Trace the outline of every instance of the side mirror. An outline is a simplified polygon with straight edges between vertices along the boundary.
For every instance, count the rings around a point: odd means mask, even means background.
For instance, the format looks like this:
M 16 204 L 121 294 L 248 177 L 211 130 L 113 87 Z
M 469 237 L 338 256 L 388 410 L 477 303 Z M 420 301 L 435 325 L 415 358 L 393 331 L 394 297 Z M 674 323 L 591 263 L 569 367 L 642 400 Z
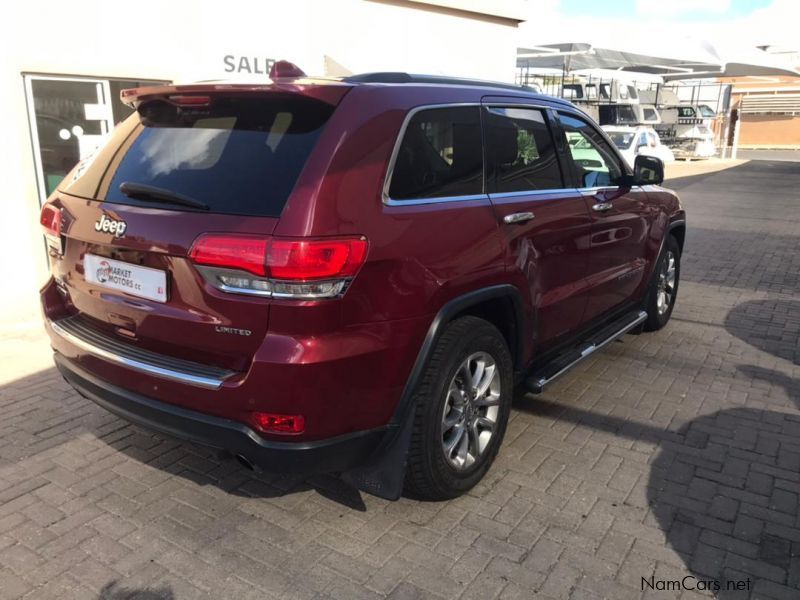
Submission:
M 635 159 L 633 171 L 633 181 L 635 185 L 658 185 L 662 183 L 664 179 L 664 164 L 661 159 L 653 156 L 638 154 Z

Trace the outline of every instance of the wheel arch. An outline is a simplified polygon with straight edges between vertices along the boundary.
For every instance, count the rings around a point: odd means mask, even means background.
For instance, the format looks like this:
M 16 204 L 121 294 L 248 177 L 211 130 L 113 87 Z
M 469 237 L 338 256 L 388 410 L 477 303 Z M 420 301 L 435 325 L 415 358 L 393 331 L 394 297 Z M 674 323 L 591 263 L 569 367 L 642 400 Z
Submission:
M 677 220 L 670 223 L 667 230 L 666 235 L 671 235 L 675 237 L 678 243 L 681 254 L 683 253 L 686 231 L 686 224 L 685 220 Z
M 450 300 L 437 312 L 429 327 L 395 410 L 387 428 L 386 435 L 365 466 L 342 474 L 343 479 L 360 489 L 387 499 L 397 499 L 402 491 L 414 412 L 413 407 L 414 393 L 426 364 L 445 325 L 460 316 L 469 315 L 478 316 L 491 314 L 496 321 L 503 314 L 512 315 L 514 321 L 512 329 L 514 340 L 509 346 L 512 356 L 521 358 L 524 347 L 524 316 L 521 292 L 512 284 L 501 284 L 472 291 Z M 499 329 L 505 337 L 504 329 L 509 331 L 508 326 Z
M 525 326 L 522 296 L 518 288 L 510 284 L 500 284 L 471 291 L 454 298 L 445 303 L 436 314 L 429 327 L 393 416 L 392 423 L 397 424 L 403 422 L 414 393 L 414 389 L 443 328 L 450 322 L 462 316 L 470 315 L 483 318 L 497 327 L 508 343 L 515 370 L 519 367 L 524 355 L 524 334 Z

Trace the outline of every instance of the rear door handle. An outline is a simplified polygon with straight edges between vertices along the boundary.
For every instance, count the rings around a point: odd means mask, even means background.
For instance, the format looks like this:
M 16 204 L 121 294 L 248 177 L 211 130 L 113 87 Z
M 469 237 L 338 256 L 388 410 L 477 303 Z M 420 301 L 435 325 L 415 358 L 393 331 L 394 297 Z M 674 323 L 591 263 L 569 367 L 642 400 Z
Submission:
M 604 202 L 599 202 L 592 205 L 592 210 L 600 212 L 604 212 L 612 209 L 614 207 L 610 201 Z
M 514 213 L 504 216 L 503 221 L 508 224 L 519 223 L 525 222 L 531 220 L 535 217 L 534 213 L 530 212 L 520 212 L 518 213 Z

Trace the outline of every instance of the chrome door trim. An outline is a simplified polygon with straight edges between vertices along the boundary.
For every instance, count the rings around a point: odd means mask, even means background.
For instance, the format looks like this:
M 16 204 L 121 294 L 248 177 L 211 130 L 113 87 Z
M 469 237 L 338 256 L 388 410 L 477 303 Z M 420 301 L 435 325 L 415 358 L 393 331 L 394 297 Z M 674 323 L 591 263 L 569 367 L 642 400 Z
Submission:
M 593 196 L 601 192 L 614 192 L 626 188 L 622 188 L 619 186 L 598 186 L 596 187 L 589 187 L 577 188 L 577 191 L 584 196 Z M 633 186 L 628 190 L 631 192 L 644 192 L 645 190 L 640 186 Z
M 523 191 L 507 192 L 493 192 L 488 195 L 491 200 L 500 200 L 533 197 L 532 200 L 537 200 L 541 197 L 546 197 L 543 199 L 556 199 L 560 197 L 574 197 L 579 191 L 574 188 L 555 188 L 551 189 Z
M 387 206 L 397 207 L 404 206 L 415 206 L 433 204 L 455 202 L 462 202 L 480 200 L 489 200 L 488 194 L 477 194 L 475 195 L 449 196 L 445 197 L 412 199 L 406 200 L 397 200 L 386 197 L 382 202 Z

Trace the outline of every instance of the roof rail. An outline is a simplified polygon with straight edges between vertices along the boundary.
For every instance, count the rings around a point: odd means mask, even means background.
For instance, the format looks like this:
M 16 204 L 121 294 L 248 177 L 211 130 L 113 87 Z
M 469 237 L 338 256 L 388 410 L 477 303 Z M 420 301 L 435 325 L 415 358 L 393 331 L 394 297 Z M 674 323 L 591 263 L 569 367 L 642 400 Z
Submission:
M 403 72 L 371 72 L 343 77 L 342 81 L 354 83 L 385 83 L 400 84 L 407 83 L 455 85 L 487 87 L 535 93 L 542 93 L 534 87 L 506 83 L 435 75 L 427 75 L 411 74 Z

